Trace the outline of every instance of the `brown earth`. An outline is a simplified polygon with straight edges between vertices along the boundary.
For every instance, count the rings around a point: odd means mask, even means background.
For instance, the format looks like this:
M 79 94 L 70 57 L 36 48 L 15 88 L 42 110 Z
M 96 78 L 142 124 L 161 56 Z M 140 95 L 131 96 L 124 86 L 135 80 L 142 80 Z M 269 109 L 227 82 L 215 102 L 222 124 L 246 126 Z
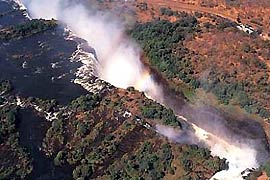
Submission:
M 171 1 L 161 0 L 145 0 L 142 2 L 145 2 L 158 11 L 162 7 L 168 7 L 176 11 L 199 12 L 203 13 L 207 13 L 219 16 L 230 20 L 235 22 L 240 21 L 244 24 L 248 24 L 257 29 L 259 28 L 264 30 L 263 37 L 268 38 L 270 24 L 269 20 L 270 16 L 270 1 L 260 1 L 258 2 L 245 0 L 243 1 L 236 1 L 237 5 L 228 3 L 222 0 L 193 0 L 189 1 L 185 0 L 176 1 L 176 0 Z
M 264 171 L 262 176 L 261 174 L 261 176 L 256 179 L 258 180 L 270 180 L 270 179 Z

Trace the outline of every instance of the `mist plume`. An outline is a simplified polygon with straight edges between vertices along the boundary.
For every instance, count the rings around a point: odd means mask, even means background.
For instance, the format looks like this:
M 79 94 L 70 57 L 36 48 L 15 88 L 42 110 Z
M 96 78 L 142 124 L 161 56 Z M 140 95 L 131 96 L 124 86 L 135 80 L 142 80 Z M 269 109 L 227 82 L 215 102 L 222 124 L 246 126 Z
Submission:
M 94 48 L 96 52 L 97 61 L 99 65 L 97 68 L 98 76 L 107 81 L 116 87 L 125 88 L 132 86 L 141 91 L 143 91 L 148 95 L 159 102 L 163 103 L 163 94 L 162 89 L 153 79 L 149 71 L 140 63 L 141 49 L 135 42 L 125 35 L 125 25 L 116 17 L 112 13 L 93 10 L 79 3 L 75 3 L 65 0 L 22 0 L 30 12 L 30 16 L 34 18 L 56 19 L 68 26 L 71 31 L 81 38 L 86 40 L 90 46 Z M 202 142 L 211 149 L 213 155 L 217 155 L 227 159 L 231 162 L 229 171 L 223 171 L 217 174 L 215 178 L 233 180 L 242 179 L 239 173 L 247 168 L 258 167 L 255 157 L 257 152 L 249 145 L 227 141 L 222 138 L 209 133 L 194 125 L 194 132 L 190 131 L 177 130 L 167 127 L 158 125 L 156 128 L 158 132 L 172 140 L 182 143 L 195 144 Z
M 90 10 L 91 7 L 87 8 L 84 5 L 64 0 L 23 0 L 30 12 L 31 17 L 35 18 L 56 19 L 65 24 L 69 27 L 71 31 L 81 38 L 87 40 L 90 46 L 95 49 L 99 64 L 97 72 L 99 77 L 109 82 L 116 87 L 125 88 L 132 86 L 141 91 L 143 91 L 155 99 L 160 99 L 162 96 L 162 92 L 149 73 L 143 66 L 140 60 L 141 51 L 138 45 L 125 35 L 124 30 L 125 32 L 124 24 L 113 15 L 112 13 L 93 10 Z

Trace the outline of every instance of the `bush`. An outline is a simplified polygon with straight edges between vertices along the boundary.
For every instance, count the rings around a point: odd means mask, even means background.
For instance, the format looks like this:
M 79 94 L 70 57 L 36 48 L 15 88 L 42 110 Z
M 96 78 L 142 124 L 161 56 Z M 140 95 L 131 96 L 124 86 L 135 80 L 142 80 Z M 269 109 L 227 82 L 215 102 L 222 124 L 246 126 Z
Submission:
M 5 80 L 1 80 L 3 81 L 0 81 L 0 96 L 2 94 L 9 93 L 12 89 L 12 87 L 10 81 Z
M 65 152 L 63 151 L 59 151 L 57 155 L 54 159 L 54 163 L 56 166 L 60 166 L 64 164 L 65 162 Z
M 89 95 L 81 96 L 75 100 L 71 102 L 71 108 L 75 109 L 79 111 L 85 111 L 95 109 L 93 108 L 97 107 L 101 100 L 101 96 L 100 95 L 92 94 L 87 94 Z
M 168 8 L 163 8 L 165 7 L 161 8 L 160 9 L 161 16 L 162 15 L 172 16 L 175 15 L 175 12 Z
M 141 109 L 142 109 L 142 115 L 144 118 L 151 119 L 157 119 L 161 120 L 164 125 L 168 125 L 176 127 L 179 127 L 180 125 L 180 124 L 176 117 L 171 109 L 168 109 L 159 104 L 158 104 L 154 102 L 149 102 L 149 103 L 144 105 Z
M 48 20 L 38 19 L 34 19 L 29 21 L 28 22 L 13 26 L 12 26 L 9 28 L 0 31 L 0 39 L 6 40 L 19 39 L 24 37 L 31 36 L 31 35 L 45 31 L 49 29 L 55 28 L 57 25 L 57 21 L 55 20 Z
M 86 135 L 87 131 L 88 133 L 88 129 L 87 125 L 81 122 L 80 121 L 77 125 L 77 129 L 76 133 L 78 136 L 82 136 Z
M 76 167 L 73 171 L 73 178 L 75 179 L 84 178 L 82 179 L 87 178 L 88 178 L 92 175 L 93 171 L 92 170 L 92 166 L 87 164 L 82 164 L 84 165 L 80 165 Z
M 150 61 L 151 65 L 155 67 L 167 77 L 168 79 L 179 78 L 195 87 L 199 87 L 199 82 L 193 78 L 194 69 L 192 65 L 189 60 L 185 58 L 186 54 L 189 54 L 189 50 L 183 46 L 183 40 L 185 40 L 186 36 L 190 36 L 198 30 L 197 24 L 197 20 L 195 17 L 185 14 L 183 14 L 180 20 L 172 23 L 172 22 L 165 20 L 158 20 L 150 22 L 143 24 L 137 24 L 134 29 L 130 31 L 131 36 L 137 40 L 141 45 L 146 53 Z M 163 8 L 161 10 L 164 14 L 169 10 Z

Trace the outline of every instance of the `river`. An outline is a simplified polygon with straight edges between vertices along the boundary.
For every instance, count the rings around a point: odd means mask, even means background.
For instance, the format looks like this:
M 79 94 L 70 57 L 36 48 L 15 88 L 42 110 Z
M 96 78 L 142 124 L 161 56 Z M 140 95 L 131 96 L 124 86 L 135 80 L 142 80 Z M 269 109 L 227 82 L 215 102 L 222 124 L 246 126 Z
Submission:
M 10 79 L 14 88 L 13 94 L 23 97 L 27 97 L 31 96 L 46 99 L 56 99 L 61 105 L 65 105 L 77 97 L 87 93 L 87 91 L 80 86 L 76 85 L 72 81 L 75 77 L 74 72 L 83 64 L 76 62 L 70 62 L 69 58 L 71 57 L 73 52 L 77 49 L 77 43 L 73 41 L 68 41 L 64 38 L 65 32 L 62 26 L 27 38 L 7 42 L 0 40 L 0 79 Z M 72 167 L 57 167 L 53 165 L 53 160 L 46 157 L 40 149 L 48 127 L 50 127 L 50 123 L 44 118 L 37 116 L 34 109 L 20 109 L 18 117 L 19 121 L 19 125 L 20 143 L 30 154 L 33 159 L 33 171 L 26 179 L 44 180 L 50 179 L 54 180 L 65 179 L 72 179 Z M 0 24 L 1 28 L 29 21 L 24 12 L 19 10 L 16 4 L 11 1 L 0 1 Z

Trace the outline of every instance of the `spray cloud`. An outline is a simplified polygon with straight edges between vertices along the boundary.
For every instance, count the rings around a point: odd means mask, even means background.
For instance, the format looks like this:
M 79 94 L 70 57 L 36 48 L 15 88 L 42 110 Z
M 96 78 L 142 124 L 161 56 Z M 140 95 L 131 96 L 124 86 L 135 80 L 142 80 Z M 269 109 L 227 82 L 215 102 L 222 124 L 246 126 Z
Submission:
M 125 36 L 124 30 L 124 25 L 111 14 L 99 11 L 90 12 L 88 8 L 80 4 L 74 4 L 71 2 L 64 0 L 23 0 L 24 3 L 30 11 L 30 15 L 34 18 L 56 19 L 68 25 L 69 28 L 79 37 L 88 41 L 89 44 L 95 49 L 99 64 L 97 68 L 98 76 L 116 86 L 122 88 L 133 86 L 137 89 L 145 92 L 154 99 L 160 102 L 164 101 L 161 89 L 153 79 L 148 71 L 145 69 L 140 61 L 140 48 L 132 40 Z M 235 180 L 236 179 L 241 179 L 239 176 L 241 171 L 246 170 L 242 168 L 256 167 L 257 163 L 255 159 L 256 155 L 256 151 L 248 146 L 244 146 L 237 144 L 233 145 L 225 141 L 221 138 L 207 132 L 194 125 L 195 134 L 188 132 L 180 132 L 171 128 L 161 126 L 157 126 L 157 131 L 173 140 L 184 143 L 196 144 L 202 141 L 209 147 L 210 147 L 213 154 L 227 159 L 232 163 L 228 172 L 224 171 L 216 175 L 215 178 Z
M 255 147 L 254 147 L 256 143 L 251 140 L 247 139 L 243 139 L 231 138 L 226 137 L 226 128 L 220 124 L 219 127 L 220 132 L 218 135 L 208 132 L 194 124 L 190 123 L 186 118 L 182 116 L 177 116 L 184 121 L 183 123 L 187 122 L 193 128 L 186 128 L 183 130 L 181 130 L 161 125 L 156 125 L 156 128 L 159 133 L 165 136 L 169 139 L 176 142 L 180 143 L 189 144 L 195 144 L 206 147 L 210 149 L 212 155 L 227 159 L 229 163 L 229 169 L 219 172 L 212 177 L 211 180 L 243 180 L 241 173 L 246 170 L 250 168 L 254 168 L 259 166 L 257 159 L 257 151 Z
M 116 87 L 125 88 L 132 86 L 141 91 L 143 91 L 153 98 L 160 99 L 162 92 L 151 76 L 149 72 L 145 69 L 140 61 L 140 54 L 141 54 L 139 46 L 125 35 L 124 30 L 124 26 L 112 13 L 90 10 L 81 4 L 76 3 L 64 0 L 22 0 L 27 6 L 30 12 L 31 17 L 35 18 L 56 19 L 68 25 L 72 32 L 76 34 L 80 38 L 84 39 L 95 49 L 99 64 L 97 71 L 99 77 L 109 82 Z

